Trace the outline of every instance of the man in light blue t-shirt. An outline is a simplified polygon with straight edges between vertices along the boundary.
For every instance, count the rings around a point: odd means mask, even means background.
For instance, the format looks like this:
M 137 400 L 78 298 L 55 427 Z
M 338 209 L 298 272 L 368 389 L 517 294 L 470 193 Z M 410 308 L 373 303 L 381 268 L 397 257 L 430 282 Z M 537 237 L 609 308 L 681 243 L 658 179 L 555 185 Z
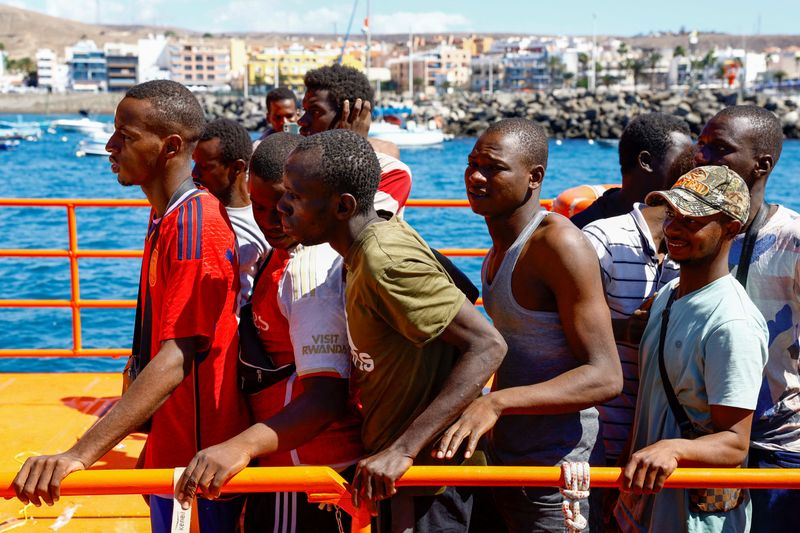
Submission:
M 731 243 L 749 214 L 749 197 L 745 181 L 727 167 L 707 166 L 694 169 L 680 178 L 670 190 L 651 193 L 647 198 L 648 205 L 666 204 L 668 214 L 663 227 L 670 257 L 681 265 L 680 277 L 664 287 L 654 301 L 639 350 L 640 382 L 630 456 L 623 473 L 623 491 L 614 513 L 623 531 L 743 532 L 749 529 L 749 498 L 746 491 L 732 500 L 733 509 L 715 510 L 690 504 L 690 490 L 676 489 L 661 490 L 667 477 L 679 466 L 741 467 L 747 455 L 751 424 L 767 354 L 767 324 L 740 284 L 728 272 L 727 259 Z M 670 406 L 670 394 L 677 399 L 677 406 Z M 669 384 L 661 380 L 664 373 Z

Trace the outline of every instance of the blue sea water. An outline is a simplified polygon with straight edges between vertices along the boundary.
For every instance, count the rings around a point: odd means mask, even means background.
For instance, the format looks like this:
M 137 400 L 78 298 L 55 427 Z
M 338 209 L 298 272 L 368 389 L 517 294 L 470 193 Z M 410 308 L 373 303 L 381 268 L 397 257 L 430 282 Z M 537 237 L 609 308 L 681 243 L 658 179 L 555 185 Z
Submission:
M 76 157 L 74 153 L 81 134 L 46 134 L 40 141 L 23 143 L 10 151 L 0 151 L 0 198 L 145 198 L 139 188 L 125 188 L 118 184 L 105 157 Z M 456 139 L 437 147 L 402 150 L 401 158 L 413 171 L 412 198 L 464 198 L 463 173 L 467 157 L 475 139 Z M 549 164 L 543 187 L 543 197 L 553 197 L 566 188 L 581 184 L 614 183 L 620 181 L 616 150 L 589 144 L 584 140 L 573 140 L 557 145 L 551 142 Z M 37 259 L 0 258 L 0 299 L 70 299 L 69 267 L 67 258 Z M 71 313 L 69 309 L 0 309 L 0 348 L 71 348 Z M 66 249 L 68 245 L 66 209 L 62 208 L 0 208 L 0 249 Z M 79 247 L 85 249 L 141 249 L 147 224 L 148 209 L 83 209 L 77 211 Z M 487 247 L 491 244 L 482 219 L 468 209 L 408 208 L 405 217 L 432 246 L 439 248 Z M 82 299 L 135 299 L 140 259 L 85 259 L 80 260 L 80 293 Z M 134 310 L 82 309 L 82 342 L 85 348 L 130 348 Z M 800 186 L 800 141 L 786 141 L 780 161 L 770 179 L 767 199 L 800 211 L 800 196 L 794 194 Z M 0 359 L 0 371 L 119 371 L 125 363 L 121 359 L 92 358 L 88 359 Z M 455 261 L 478 286 L 481 259 L 456 257 Z M 59 116 L 28 116 L 23 120 L 53 120 Z M 0 120 L 17 120 L 13 117 L 0 115 Z

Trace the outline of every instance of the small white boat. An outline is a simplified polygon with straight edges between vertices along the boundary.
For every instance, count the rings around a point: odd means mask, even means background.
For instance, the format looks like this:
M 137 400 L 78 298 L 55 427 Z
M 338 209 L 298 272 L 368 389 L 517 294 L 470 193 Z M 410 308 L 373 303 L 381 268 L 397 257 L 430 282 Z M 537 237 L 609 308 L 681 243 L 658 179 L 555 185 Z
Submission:
M 445 139 L 443 132 L 432 123 L 427 127 L 419 126 L 413 121 L 407 121 L 404 126 L 401 126 L 387 122 L 376 122 L 371 125 L 369 133 L 370 137 L 385 141 L 391 142 L 401 147 L 429 146 L 443 143 Z
M 617 149 L 619 146 L 619 139 L 609 138 L 599 138 L 595 140 L 598 145 L 604 148 Z
M 1 151 L 9 150 L 19 145 L 21 141 L 17 140 L 2 139 L 1 141 L 0 139 L 0 151 Z
M 112 128 L 112 124 L 96 121 L 85 117 L 78 119 L 60 119 L 52 121 L 49 126 L 48 131 L 52 133 L 58 132 L 79 132 L 89 134 L 96 132 L 101 132 L 108 131 Z
M 38 122 L 21 122 L 0 121 L 0 139 L 7 140 L 22 140 L 35 141 L 40 139 L 42 135 L 42 129 Z
M 88 137 L 81 140 L 76 148 L 75 154 L 77 157 L 94 156 L 108 156 L 109 154 L 105 148 L 106 145 L 111 136 L 111 133 L 107 131 L 97 131 L 90 134 Z

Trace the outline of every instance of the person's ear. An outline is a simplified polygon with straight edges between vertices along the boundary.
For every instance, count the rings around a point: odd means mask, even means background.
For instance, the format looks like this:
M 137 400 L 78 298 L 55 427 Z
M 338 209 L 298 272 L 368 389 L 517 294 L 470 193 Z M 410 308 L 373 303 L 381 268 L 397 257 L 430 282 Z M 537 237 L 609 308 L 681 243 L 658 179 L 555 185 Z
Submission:
M 774 159 L 772 155 L 768 154 L 764 154 L 757 158 L 756 163 L 754 170 L 754 175 L 757 180 L 765 179 L 769 174 L 774 166 Z
M 339 195 L 338 201 L 336 207 L 336 217 L 340 220 L 348 220 L 354 217 L 358 208 L 357 202 L 354 196 L 348 193 L 344 193 Z
M 528 188 L 531 190 L 535 190 L 541 187 L 544 177 L 545 173 L 545 169 L 543 165 L 535 165 L 531 170 L 529 174 L 529 183 Z
M 652 156 L 649 151 L 644 150 L 639 153 L 637 159 L 639 165 L 644 171 L 649 172 L 654 172 L 653 165 L 653 160 Z
M 242 159 L 237 159 L 232 163 L 231 168 L 231 172 L 233 176 L 237 176 L 241 173 L 242 174 L 246 174 L 247 168 L 247 163 Z
M 184 141 L 180 135 L 176 134 L 171 134 L 164 139 L 164 146 L 163 150 L 165 155 L 167 159 L 175 158 L 180 152 L 184 145 Z
M 723 226 L 723 235 L 726 240 L 733 240 L 741 231 L 743 225 L 740 221 L 725 217 L 727 221 Z

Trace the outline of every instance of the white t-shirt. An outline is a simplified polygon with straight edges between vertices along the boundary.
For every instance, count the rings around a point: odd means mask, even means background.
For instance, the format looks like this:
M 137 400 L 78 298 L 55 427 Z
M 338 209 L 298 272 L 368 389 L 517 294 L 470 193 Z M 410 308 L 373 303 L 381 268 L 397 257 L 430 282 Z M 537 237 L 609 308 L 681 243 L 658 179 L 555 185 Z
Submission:
M 751 260 L 746 289 L 748 294 L 767 322 L 769 333 L 769 358 L 756 409 L 751 437 L 751 445 L 756 448 L 800 453 L 800 227 L 800 214 L 780 205 L 776 212 L 768 219 L 758 235 Z M 740 235 L 734 241 L 728 258 L 732 266 L 739 262 L 744 235 Z M 735 277 L 738 266 L 731 271 Z
M 295 355 L 295 361 L 298 377 L 310 374 L 346 378 L 350 377 L 350 359 L 344 305 L 344 283 L 342 275 L 342 257 L 327 244 L 306 247 L 299 245 L 295 248 L 279 282 L 278 291 L 278 307 L 289 323 L 291 342 Z
M 650 230 L 641 212 L 645 204 L 635 204 L 633 210 L 627 214 L 595 221 L 585 226 L 583 230 L 596 252 L 600 262 L 602 281 L 613 320 L 628 318 L 648 298 L 670 281 L 679 276 L 679 265 L 666 258 L 660 266 Z M 634 417 L 639 380 L 638 355 L 638 345 L 617 341 L 617 347 L 623 370 L 623 392 L 612 400 L 598 407 L 607 460 L 616 460 L 623 451 Z
M 236 235 L 240 267 L 240 290 L 239 307 L 249 301 L 252 292 L 253 280 L 260 266 L 270 247 L 253 217 L 252 204 L 242 208 L 227 207 L 226 210 Z

